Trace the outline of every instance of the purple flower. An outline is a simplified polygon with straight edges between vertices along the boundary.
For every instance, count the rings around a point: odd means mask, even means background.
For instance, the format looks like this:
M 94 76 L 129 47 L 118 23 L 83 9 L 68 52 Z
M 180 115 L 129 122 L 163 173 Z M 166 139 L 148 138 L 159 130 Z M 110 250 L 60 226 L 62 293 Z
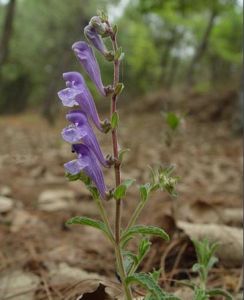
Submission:
M 82 142 L 92 150 L 101 164 L 106 167 L 108 166 L 106 159 L 104 157 L 96 137 L 88 121 L 86 116 L 82 111 L 78 110 L 73 110 L 66 115 L 67 120 L 71 122 L 73 124 L 72 125 L 63 129 L 62 134 L 63 139 L 68 142 L 72 144 L 77 143 L 82 141 Z
M 107 50 L 100 36 L 97 32 L 95 28 L 90 24 L 84 28 L 84 32 L 86 36 L 96 49 L 102 53 L 104 55 L 106 55 L 107 51 Z
M 103 130 L 101 124 L 92 95 L 87 87 L 83 77 L 80 73 L 76 72 L 68 72 L 63 74 L 63 77 L 66 82 L 66 88 L 58 92 L 58 95 L 64 106 L 72 107 L 79 104 L 82 110 L 88 117 L 92 119 L 97 128 L 101 131 Z
M 81 64 L 82 65 L 92 81 L 94 82 L 97 88 L 104 97 L 106 95 L 104 87 L 101 78 L 100 70 L 92 49 L 87 43 L 83 41 L 80 41 L 73 44 L 72 48 Z
M 102 197 L 103 198 L 105 198 L 106 194 L 106 188 L 102 171 L 93 152 L 85 145 L 83 144 L 76 144 L 72 146 L 72 148 L 77 154 L 77 159 L 75 160 L 70 161 L 64 164 L 64 166 L 67 172 L 73 175 L 83 172 L 91 179 L 96 186 Z

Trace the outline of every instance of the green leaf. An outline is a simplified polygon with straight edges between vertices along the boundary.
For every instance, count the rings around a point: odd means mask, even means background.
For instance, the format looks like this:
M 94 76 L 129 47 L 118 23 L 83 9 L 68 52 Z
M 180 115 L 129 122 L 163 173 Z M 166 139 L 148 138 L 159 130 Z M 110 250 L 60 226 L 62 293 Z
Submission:
M 210 297 L 217 296 L 223 296 L 228 300 L 232 300 L 234 299 L 232 295 L 228 292 L 222 289 L 210 289 L 212 290 L 208 290 L 207 293 Z
M 116 111 L 112 114 L 111 121 L 111 128 L 114 129 L 118 127 L 119 120 L 119 116 L 117 112 Z
M 92 227 L 98 229 L 102 231 L 107 235 L 109 235 L 106 229 L 106 228 L 105 224 L 102 221 L 91 219 L 92 218 L 82 217 L 77 216 L 70 219 L 65 223 L 68 225 L 84 225 Z
M 151 294 L 155 296 L 155 299 L 160 300 L 164 299 L 165 293 L 163 293 L 160 287 L 154 281 L 151 277 L 151 276 L 145 273 L 137 273 L 133 275 L 126 278 L 126 284 L 130 285 L 133 284 L 138 284 L 142 286 L 144 288 L 148 290 Z
M 151 242 L 147 239 L 142 239 L 140 242 L 139 247 L 138 260 L 141 261 L 142 261 L 142 260 L 146 255 L 149 251 L 150 250 Z
M 129 237 L 133 236 L 137 234 L 148 235 L 153 235 L 161 237 L 163 239 L 168 241 L 170 239 L 168 235 L 163 229 L 153 226 L 139 225 L 135 225 L 127 230 L 127 231 L 123 233 L 121 240 L 121 242 L 122 242 Z
M 147 183 L 143 185 L 140 185 L 139 189 L 140 193 L 140 197 L 143 202 L 145 202 L 148 198 L 151 186 L 149 183 Z
M 172 130 L 176 130 L 179 126 L 181 121 L 180 117 L 178 117 L 175 113 L 171 112 L 168 112 L 166 115 L 166 120 L 167 124 Z
M 124 84 L 119 82 L 120 83 L 116 83 L 118 84 L 116 85 L 114 93 L 117 95 L 121 94 L 124 88 Z
M 117 187 L 113 193 L 114 198 L 117 200 L 122 198 L 125 197 L 127 189 L 136 181 L 133 179 L 128 179 L 126 180 L 125 180 Z
M 123 254 L 125 270 L 126 270 L 126 274 L 130 274 L 129 273 L 131 270 L 133 266 L 138 264 L 138 260 L 136 255 L 129 251 L 124 251 Z

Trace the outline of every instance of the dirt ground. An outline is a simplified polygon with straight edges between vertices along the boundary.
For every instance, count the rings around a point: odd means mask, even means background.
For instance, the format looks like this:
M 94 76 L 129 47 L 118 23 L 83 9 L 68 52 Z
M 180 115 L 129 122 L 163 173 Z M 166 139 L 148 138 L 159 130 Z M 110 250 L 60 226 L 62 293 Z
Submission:
M 144 183 L 148 180 L 149 166 L 175 164 L 175 174 L 181 178 L 177 188 L 178 197 L 174 199 L 163 192 L 155 193 L 140 218 L 140 223 L 162 226 L 171 235 L 171 241 L 167 243 L 157 239 L 153 239 L 154 244 L 142 267 L 143 272 L 156 268 L 164 268 L 160 283 L 169 291 L 185 294 L 183 288 L 176 281 L 189 278 L 197 279 L 191 269 L 195 259 L 195 253 L 190 239 L 202 234 L 220 242 L 219 262 L 209 275 L 209 286 L 226 288 L 238 299 L 238 295 L 241 291 L 241 280 L 242 242 L 240 238 L 242 223 L 241 201 L 242 193 L 242 176 L 241 172 L 242 160 L 241 137 L 233 125 L 232 111 L 233 95 L 213 96 L 213 100 L 191 94 L 191 103 L 180 99 L 170 104 L 170 95 L 156 94 L 143 100 L 143 106 L 137 102 L 120 109 L 120 124 L 119 139 L 122 148 L 130 148 L 122 167 L 122 178 L 136 178 L 138 184 Z M 99 218 L 96 208 L 89 194 L 81 183 L 67 181 L 64 176 L 63 163 L 74 158 L 69 146 L 61 140 L 60 133 L 65 124 L 61 117 L 54 127 L 50 127 L 37 114 L 29 113 L 24 115 L 4 117 L 0 117 L 0 203 L 0 246 L 0 300 L 13 299 L 74 299 L 82 292 L 84 280 L 96 277 L 111 283 L 118 288 L 118 283 L 115 275 L 113 250 L 97 230 L 77 226 L 67 227 L 64 222 L 69 218 L 76 215 Z M 180 129 L 173 137 L 171 147 L 165 144 L 167 127 L 161 112 L 166 107 L 186 114 Z M 136 186 L 131 188 L 123 205 L 123 225 L 127 221 L 138 199 L 138 192 Z M 111 153 L 110 135 L 105 136 L 98 133 L 104 153 Z M 113 187 L 113 170 L 105 170 L 106 182 L 108 186 Z M 112 200 L 104 203 L 113 222 L 114 204 Z M 202 224 L 200 233 L 194 231 L 197 224 Z M 105 299 L 100 296 L 81 299 Z M 181 296 L 186 300 L 190 296 Z

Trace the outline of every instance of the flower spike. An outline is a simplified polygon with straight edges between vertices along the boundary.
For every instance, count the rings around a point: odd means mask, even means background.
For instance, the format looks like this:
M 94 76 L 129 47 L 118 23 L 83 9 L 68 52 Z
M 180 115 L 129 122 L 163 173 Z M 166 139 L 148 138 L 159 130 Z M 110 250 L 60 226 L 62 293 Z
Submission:
M 80 105 L 82 111 L 93 121 L 97 128 L 101 131 L 103 130 L 96 108 L 93 98 L 81 74 L 77 72 L 68 72 L 63 74 L 63 77 L 66 82 L 66 88 L 58 92 L 58 95 L 64 106 L 72 107 L 76 105 Z
M 76 144 L 72 146 L 72 148 L 77 155 L 77 159 L 75 160 L 70 161 L 64 164 L 64 166 L 67 172 L 73 175 L 83 172 L 91 179 L 96 186 L 102 198 L 106 198 L 106 188 L 102 171 L 93 152 L 85 145 L 83 144 Z
M 72 144 L 81 142 L 81 141 L 93 151 L 96 156 L 98 160 L 104 167 L 108 167 L 108 163 L 104 157 L 96 137 L 91 127 L 85 114 L 80 110 L 74 110 L 70 112 L 66 115 L 66 119 L 72 123 L 72 125 L 63 129 L 62 134 L 63 139 L 68 142 Z
M 82 65 L 92 81 L 94 82 L 97 88 L 103 96 L 106 96 L 106 94 L 103 83 L 102 83 L 100 70 L 92 49 L 87 43 L 83 41 L 80 41 L 73 44 L 72 48 L 81 64 Z

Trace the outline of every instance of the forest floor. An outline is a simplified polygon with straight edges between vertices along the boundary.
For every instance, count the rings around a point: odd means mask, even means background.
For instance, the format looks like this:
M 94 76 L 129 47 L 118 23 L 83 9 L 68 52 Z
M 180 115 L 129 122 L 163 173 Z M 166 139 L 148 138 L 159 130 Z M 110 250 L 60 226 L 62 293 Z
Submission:
M 162 267 L 163 270 L 160 281 L 166 290 L 175 292 L 184 299 L 190 299 L 188 288 L 182 288 L 178 280 L 190 278 L 197 280 L 191 268 L 196 258 L 190 238 L 201 238 L 206 235 L 212 241 L 217 240 L 221 244 L 218 253 L 219 261 L 209 275 L 209 286 L 227 288 L 238 299 L 242 283 L 241 265 L 242 261 L 242 213 L 241 209 L 242 185 L 241 167 L 242 163 L 241 137 L 234 128 L 232 115 L 233 97 L 225 93 L 223 97 L 219 95 L 209 98 L 191 95 L 192 103 L 185 102 L 181 99 L 170 106 L 170 96 L 159 93 L 141 100 L 143 105 L 137 102 L 121 109 L 119 138 L 121 147 L 130 148 L 122 167 L 122 178 L 136 178 L 138 184 L 148 182 L 149 166 L 174 164 L 176 174 L 181 178 L 177 188 L 178 194 L 177 198 L 173 198 L 162 192 L 156 192 L 140 218 L 140 223 L 162 226 L 171 236 L 170 242 L 153 239 L 154 244 L 142 267 L 143 272 Z M 67 227 L 64 222 L 69 218 L 76 215 L 99 218 L 95 205 L 82 183 L 68 182 L 64 176 L 63 163 L 74 158 L 70 148 L 60 137 L 60 131 L 65 125 L 64 121 L 59 120 L 54 127 L 50 127 L 36 114 L 30 113 L 25 115 L 0 117 L 0 293 L 0 300 L 63 299 L 76 299 L 80 294 L 90 292 L 81 299 L 114 299 L 112 295 L 118 294 L 119 286 L 115 275 L 113 251 L 111 247 L 98 231 L 80 226 Z M 175 133 L 170 147 L 165 143 L 167 127 L 161 112 L 165 107 L 187 113 L 179 131 Z M 136 186 L 129 190 L 127 199 L 123 204 L 123 225 L 127 222 L 138 199 L 138 192 Z M 109 136 L 98 135 L 103 147 L 104 153 L 111 153 Z M 113 222 L 114 201 L 107 201 L 105 205 Z M 109 186 L 113 186 L 113 171 L 105 170 L 106 181 Z M 98 278 L 101 284 L 99 288 L 94 278 Z M 111 287 L 105 291 L 103 286 Z

